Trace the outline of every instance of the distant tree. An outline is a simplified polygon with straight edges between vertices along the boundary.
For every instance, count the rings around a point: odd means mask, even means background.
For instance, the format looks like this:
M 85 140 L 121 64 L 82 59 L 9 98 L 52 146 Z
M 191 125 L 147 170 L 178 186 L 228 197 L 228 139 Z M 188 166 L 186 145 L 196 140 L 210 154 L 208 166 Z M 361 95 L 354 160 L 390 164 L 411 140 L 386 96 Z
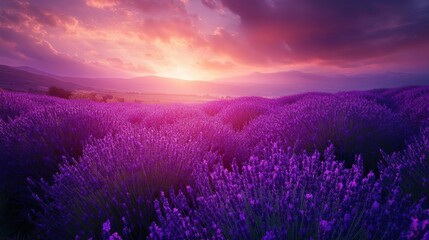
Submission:
M 104 95 L 103 97 L 103 101 L 105 102 L 109 102 L 108 101 L 113 99 L 113 96 L 111 95 Z
M 71 92 L 64 89 L 53 86 L 51 86 L 48 90 L 47 95 L 52 96 L 68 99 L 70 98 L 72 94 Z

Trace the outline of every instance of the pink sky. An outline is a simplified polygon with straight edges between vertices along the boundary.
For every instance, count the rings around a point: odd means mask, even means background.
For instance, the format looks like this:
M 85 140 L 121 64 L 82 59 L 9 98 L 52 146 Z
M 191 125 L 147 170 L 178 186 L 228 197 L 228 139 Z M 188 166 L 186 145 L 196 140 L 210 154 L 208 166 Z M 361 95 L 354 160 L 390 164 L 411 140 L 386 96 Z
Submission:
M 365 0 L 355 1 L 331 0 L 110 0 L 1 0 L 0 5 L 0 64 L 16 66 L 28 66 L 59 75 L 103 77 L 154 75 L 177 78 L 204 80 L 256 72 L 272 72 L 294 70 L 329 73 L 345 73 L 395 71 L 417 72 L 429 70 L 429 2 L 424 0 Z

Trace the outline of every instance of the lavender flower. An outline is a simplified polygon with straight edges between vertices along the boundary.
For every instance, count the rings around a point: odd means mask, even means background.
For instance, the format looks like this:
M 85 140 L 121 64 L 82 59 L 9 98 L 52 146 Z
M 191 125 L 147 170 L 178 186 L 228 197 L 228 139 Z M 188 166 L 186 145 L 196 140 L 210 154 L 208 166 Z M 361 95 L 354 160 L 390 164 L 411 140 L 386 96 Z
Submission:
M 281 239 L 429 239 L 428 185 L 429 87 L 411 87 L 406 88 L 330 94 L 309 93 L 272 99 L 249 97 L 217 101 L 201 104 L 152 105 L 129 103 L 99 103 L 55 98 L 22 93 L 0 92 L 0 239 L 15 239 L 20 237 L 34 239 Z

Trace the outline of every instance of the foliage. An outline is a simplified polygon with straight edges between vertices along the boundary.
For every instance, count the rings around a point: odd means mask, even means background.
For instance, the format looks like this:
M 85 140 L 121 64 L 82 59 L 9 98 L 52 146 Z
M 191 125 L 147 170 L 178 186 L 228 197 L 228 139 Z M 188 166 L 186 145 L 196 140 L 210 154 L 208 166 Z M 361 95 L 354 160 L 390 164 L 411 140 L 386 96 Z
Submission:
M 4 186 L 8 195 L 6 214 L 9 224 L 14 228 L 30 231 L 27 227 L 30 221 L 29 216 L 30 210 L 36 206 L 27 185 L 27 178 L 37 179 L 44 178 L 49 180 L 58 169 L 58 164 L 63 162 L 63 156 L 72 157 L 80 157 L 83 147 L 89 138 L 100 138 L 109 133 L 118 131 L 119 125 L 108 113 L 93 106 L 63 103 L 58 105 L 48 106 L 39 106 L 28 112 L 3 125 L 0 129 L 0 181 Z
M 409 234 L 422 235 L 425 231 L 404 232 L 412 223 L 412 218 L 403 212 L 427 215 L 420 205 L 413 205 L 397 188 L 395 180 L 389 185 L 381 185 L 384 176 L 377 180 L 372 172 L 364 176 L 361 159 L 349 169 L 335 159 L 332 146 L 325 150 L 323 162 L 319 153 L 309 154 L 293 154 L 290 150 L 285 152 L 273 147 L 269 159 L 252 158 L 241 170 L 235 165 L 232 171 L 228 171 L 219 166 L 211 174 L 206 167 L 196 172 L 198 181 L 195 188 L 188 187 L 187 194 L 193 199 L 188 200 L 182 192 L 169 200 L 161 194 L 160 201 L 155 201 L 159 222 L 152 225 L 150 237 L 156 239 L 237 239 L 393 239 L 399 236 L 406 238 Z M 389 190 L 388 194 L 383 196 L 383 190 Z
M 362 154 L 365 160 L 365 170 L 376 170 L 377 161 L 380 157 L 379 150 L 383 149 L 388 152 L 402 148 L 403 141 L 410 134 L 407 128 L 406 122 L 401 115 L 395 113 L 385 106 L 370 101 L 356 94 L 345 95 L 339 94 L 334 96 L 317 96 L 303 99 L 296 103 L 277 109 L 254 120 L 243 130 L 248 147 L 254 150 L 254 154 L 261 156 L 265 148 L 274 142 L 278 142 L 283 146 L 293 146 L 296 151 L 304 150 L 311 152 L 315 150 L 322 151 L 331 143 L 336 147 L 336 155 L 341 159 L 346 160 L 346 164 L 349 168 L 354 161 L 355 155 Z
M 68 99 L 72 96 L 72 95 L 71 91 L 68 91 L 64 89 L 53 86 L 51 86 L 48 90 L 47 95 L 61 98 Z
M 429 239 L 428 192 L 428 103 L 429 92 L 427 87 L 405 88 L 331 94 L 310 93 L 273 99 L 250 97 L 215 101 L 202 104 L 151 105 L 132 103 L 97 103 L 93 101 L 71 100 L 22 93 L 0 92 L 0 239 L 141 239 L 146 237 L 156 239 L 285 239 L 345 239 Z
M 415 137 L 411 143 L 407 145 L 407 147 L 400 152 L 397 152 L 390 155 L 384 154 L 384 162 L 379 164 L 384 171 L 389 171 L 395 173 L 399 173 L 402 179 L 402 183 L 401 186 L 406 193 L 411 193 L 416 200 L 426 196 L 426 200 L 425 206 L 429 207 L 429 134 L 429 128 L 423 128 L 419 135 Z
M 165 191 L 170 188 L 184 186 L 192 182 L 190 175 L 195 164 L 202 159 L 206 153 L 199 150 L 199 142 L 181 142 L 175 138 L 160 134 L 159 131 L 142 129 L 136 131 L 130 129 L 114 136 L 110 135 L 101 140 L 94 141 L 84 149 L 82 158 L 77 163 L 69 163 L 62 166 L 60 172 L 54 176 L 54 181 L 52 185 L 42 181 L 42 189 L 45 193 L 41 198 L 37 197 L 42 204 L 44 213 L 39 215 L 39 222 L 43 227 L 46 237 L 57 239 L 68 239 L 78 236 L 85 238 L 93 236 L 100 237 L 100 232 L 95 231 L 109 217 L 113 228 L 117 228 L 122 221 L 130 223 L 127 230 L 135 238 L 139 239 L 143 237 L 150 223 L 154 220 L 153 201 L 158 195 L 160 191 Z

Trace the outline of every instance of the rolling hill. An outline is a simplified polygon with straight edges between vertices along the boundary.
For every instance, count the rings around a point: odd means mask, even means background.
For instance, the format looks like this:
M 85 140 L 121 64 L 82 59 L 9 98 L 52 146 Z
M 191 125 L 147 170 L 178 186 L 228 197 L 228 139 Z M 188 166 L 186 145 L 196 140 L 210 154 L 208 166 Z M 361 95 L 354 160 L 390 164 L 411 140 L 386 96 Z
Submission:
M 45 91 L 51 86 L 55 86 L 63 88 L 70 90 L 91 90 L 91 88 L 74 83 L 65 81 L 60 78 L 38 74 L 33 73 L 4 65 L 0 65 L 0 87 L 5 89 L 9 89 L 15 91 Z
M 228 96 L 247 96 L 251 95 L 272 97 L 307 92 L 333 92 L 357 90 L 367 90 L 377 88 L 388 88 L 415 85 L 429 85 L 429 74 L 414 74 L 390 72 L 377 74 L 335 75 L 321 75 L 296 71 L 269 73 L 254 73 L 249 75 L 218 79 L 210 81 L 191 81 L 153 76 L 148 76 L 132 78 L 84 78 L 57 76 L 28 67 L 12 67 L 0 65 L 0 87 L 17 91 L 24 91 L 35 90 L 42 91 L 51 86 L 60 87 L 69 90 L 89 90 L 107 92 L 126 92 L 152 94 L 201 95 Z
M 308 92 L 335 92 L 344 91 L 367 90 L 378 88 L 390 88 L 414 85 L 418 86 L 423 85 L 429 85 L 429 74 L 412 74 L 396 72 L 390 72 L 375 74 L 366 74 L 344 75 L 340 74 L 332 75 L 321 75 L 296 71 L 290 71 L 286 72 L 266 73 L 253 73 L 248 75 L 214 80 L 216 83 L 242 86 L 247 89 L 253 89 L 257 90 L 256 95 L 267 96 L 280 96 Z

